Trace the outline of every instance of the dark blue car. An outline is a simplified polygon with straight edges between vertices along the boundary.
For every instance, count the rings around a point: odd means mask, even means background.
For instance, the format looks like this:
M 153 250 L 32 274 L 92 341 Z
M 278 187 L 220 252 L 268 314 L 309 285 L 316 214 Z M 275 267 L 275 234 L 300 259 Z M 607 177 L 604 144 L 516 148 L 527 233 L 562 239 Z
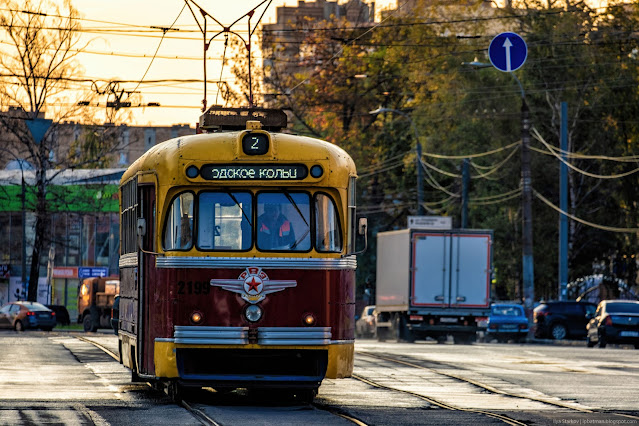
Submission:
M 519 304 L 506 304 L 496 303 L 491 305 L 491 314 L 488 320 L 486 334 L 487 341 L 495 339 L 502 343 L 512 339 L 519 342 L 525 342 L 529 330 L 528 321 L 523 306 Z

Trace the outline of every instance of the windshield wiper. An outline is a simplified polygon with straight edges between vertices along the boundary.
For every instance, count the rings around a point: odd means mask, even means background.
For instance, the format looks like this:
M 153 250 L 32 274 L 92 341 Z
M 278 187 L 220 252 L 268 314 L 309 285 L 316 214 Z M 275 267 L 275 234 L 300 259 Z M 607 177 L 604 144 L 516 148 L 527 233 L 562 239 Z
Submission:
M 235 203 L 239 208 L 241 210 L 242 214 L 249 224 L 250 227 L 253 227 L 252 223 L 250 219 L 245 212 L 243 208 L 239 202 L 233 194 L 229 189 L 224 188 L 223 190 Z
M 310 230 L 310 226 L 297 204 L 285 188 L 281 188 L 282 191 L 287 198 L 289 202 L 293 205 L 300 216 L 303 220 L 309 230 Z

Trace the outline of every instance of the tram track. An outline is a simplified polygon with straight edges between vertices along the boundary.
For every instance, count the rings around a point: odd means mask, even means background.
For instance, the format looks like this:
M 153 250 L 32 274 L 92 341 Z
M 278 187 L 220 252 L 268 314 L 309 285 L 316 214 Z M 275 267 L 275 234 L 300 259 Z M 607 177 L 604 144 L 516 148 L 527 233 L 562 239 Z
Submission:
M 120 358 L 119 359 L 119 354 L 117 354 L 104 345 L 100 344 L 100 343 L 90 339 L 80 336 L 73 336 L 76 338 L 84 342 L 89 343 L 95 346 L 117 361 L 119 362 Z
M 428 361 L 414 359 L 409 356 L 396 357 L 364 351 L 357 351 L 357 358 L 369 358 L 373 363 L 386 362 L 391 369 L 393 365 L 419 369 L 435 376 L 443 377 L 478 389 L 481 395 L 498 395 L 505 398 L 512 398 L 524 401 L 532 402 L 584 415 L 595 414 L 604 414 L 639 421 L 639 416 L 597 409 L 581 406 L 576 402 L 564 401 L 509 391 L 476 379 L 442 370 L 448 368 L 455 368 L 454 365 L 435 363 L 442 368 L 430 366 Z M 423 400 L 435 407 L 447 410 L 477 414 L 491 418 L 509 425 L 523 426 L 529 424 L 513 418 L 503 413 L 474 407 L 468 407 L 460 406 L 426 394 L 397 387 L 392 384 L 384 383 L 384 379 L 377 379 L 373 377 L 367 377 L 366 372 L 355 372 L 353 379 L 372 387 L 392 392 L 396 392 Z M 319 410 L 324 411 L 359 426 L 367 426 L 365 417 L 353 415 L 348 410 L 337 405 L 325 404 L 316 401 L 309 405 Z M 201 424 L 217 426 L 219 424 L 202 410 L 186 401 L 178 401 L 179 405 L 186 409 Z M 107 347 L 94 340 L 80 336 L 74 336 L 79 340 L 89 343 L 103 351 L 118 362 L 120 357 Z
M 604 413 L 628 419 L 639 420 L 639 416 L 581 407 L 574 403 L 567 403 L 529 395 L 525 395 L 503 390 L 482 382 L 455 374 L 441 371 L 435 368 L 429 367 L 410 361 L 364 351 L 358 351 L 356 356 L 364 356 L 375 359 L 423 370 L 461 382 L 474 386 L 488 393 L 518 399 L 537 402 L 543 404 L 584 414 Z M 508 424 L 517 425 L 523 425 L 527 424 L 497 413 L 493 413 L 488 411 L 458 407 L 418 393 L 388 386 L 381 384 L 367 378 L 357 375 L 353 375 L 353 378 L 373 386 L 380 388 L 405 393 L 423 399 L 434 405 L 444 409 L 480 413 L 501 420 Z
M 185 409 L 201 424 L 211 426 L 219 426 L 220 424 L 213 419 L 202 410 L 195 405 L 183 399 L 179 399 L 176 403 Z M 340 417 L 358 426 L 368 426 L 366 423 L 350 415 L 339 408 L 317 403 L 311 403 L 310 405 L 319 410 L 327 412 L 338 417 Z M 79 340 L 93 345 L 104 352 L 115 360 L 119 362 L 119 356 L 106 346 L 94 340 L 80 336 L 74 336 Z

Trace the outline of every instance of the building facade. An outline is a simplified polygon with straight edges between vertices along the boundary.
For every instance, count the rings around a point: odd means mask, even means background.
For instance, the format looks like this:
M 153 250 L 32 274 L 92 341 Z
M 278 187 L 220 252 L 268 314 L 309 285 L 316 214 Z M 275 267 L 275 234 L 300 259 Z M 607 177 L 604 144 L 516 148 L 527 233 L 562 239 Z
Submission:
M 56 168 L 56 164 L 63 164 L 73 151 L 83 149 L 81 144 L 88 133 L 96 128 L 72 122 L 57 124 L 54 131 L 49 132 L 49 160 L 53 167 L 47 171 L 47 231 L 39 269 L 38 302 L 66 306 L 71 318 L 77 318 L 77 292 L 81 279 L 90 276 L 118 276 L 119 244 L 119 208 L 118 189 L 120 178 L 127 167 L 151 147 L 165 140 L 195 133 L 195 128 L 185 125 L 150 127 L 121 125 L 108 127 L 107 132 L 117 143 L 100 164 L 107 168 L 93 169 Z M 0 134 L 0 142 L 5 148 L 0 151 L 0 304 L 25 298 L 35 234 L 35 198 L 36 172 L 27 159 L 22 159 L 18 147 L 9 135 Z

